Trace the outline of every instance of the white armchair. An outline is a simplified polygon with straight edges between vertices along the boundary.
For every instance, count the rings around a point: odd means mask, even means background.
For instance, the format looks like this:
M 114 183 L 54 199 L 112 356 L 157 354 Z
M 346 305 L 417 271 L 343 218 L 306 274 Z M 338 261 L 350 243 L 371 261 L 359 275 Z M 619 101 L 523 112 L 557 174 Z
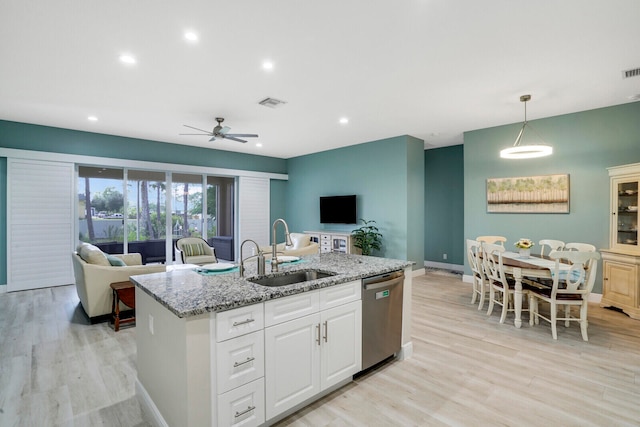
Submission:
M 196 237 L 187 237 L 179 239 L 176 243 L 176 263 L 201 265 L 218 262 L 217 258 L 215 254 L 215 249 L 209 245 L 204 239 Z
M 79 245 L 76 252 L 72 253 L 72 257 L 77 293 L 84 311 L 93 323 L 108 318 L 104 315 L 110 315 L 112 303 L 112 291 L 110 287 L 111 283 L 129 280 L 130 276 L 160 272 L 165 272 L 165 265 L 142 265 L 142 256 L 138 253 L 113 255 L 109 256 L 121 260 L 123 265 L 117 266 L 112 265 L 105 254 L 98 248 L 92 245 L 84 243 Z

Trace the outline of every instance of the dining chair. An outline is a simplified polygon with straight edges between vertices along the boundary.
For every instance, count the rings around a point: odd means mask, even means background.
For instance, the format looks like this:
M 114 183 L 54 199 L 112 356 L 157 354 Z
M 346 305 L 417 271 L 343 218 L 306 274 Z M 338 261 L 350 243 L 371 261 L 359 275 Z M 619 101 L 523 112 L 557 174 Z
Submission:
M 586 243 L 567 243 L 564 248 L 565 251 L 573 250 L 577 251 L 586 252 L 594 252 L 596 251 L 596 247 L 594 245 Z
M 564 242 L 559 240 L 545 239 L 541 239 L 543 240 L 539 240 L 540 250 L 540 255 L 543 256 L 545 255 L 545 250 L 548 246 L 549 250 L 549 253 L 555 250 L 556 251 L 563 250 L 565 246 Z
M 556 324 L 558 320 L 565 320 L 565 327 L 569 327 L 571 321 L 579 322 L 583 340 L 588 341 L 587 329 L 588 325 L 587 315 L 589 295 L 593 288 L 595 281 L 597 269 L 597 260 L 601 258 L 599 252 L 585 251 L 554 251 L 548 256 L 555 260 L 555 266 L 552 272 L 553 284 L 551 288 L 529 288 L 530 325 L 539 324 L 539 319 L 542 318 L 551 324 L 552 337 L 557 340 L 557 329 Z M 539 312 L 539 301 L 544 301 L 550 304 L 550 316 L 547 317 Z M 560 259 L 568 261 L 571 265 L 568 270 L 560 270 Z M 579 306 L 579 318 L 571 316 L 571 306 Z M 564 317 L 558 317 L 558 309 L 564 305 Z
M 482 252 L 482 260 L 484 269 L 489 285 L 490 294 L 487 315 L 491 315 L 495 303 L 502 307 L 500 323 L 504 323 L 508 311 L 514 311 L 513 307 L 510 308 L 510 302 L 515 291 L 515 279 L 506 275 L 504 271 L 502 255 L 505 251 L 504 247 L 500 245 L 487 243 L 481 244 Z M 527 294 L 527 290 L 523 290 L 523 294 Z
M 504 242 L 508 241 L 505 237 L 501 236 L 480 236 L 476 238 L 476 240 L 482 243 L 499 244 L 503 246 L 504 246 Z
M 478 310 L 483 309 L 485 298 L 489 288 L 483 268 L 480 255 L 482 243 L 476 240 L 468 239 L 466 241 L 468 262 L 472 271 L 472 287 L 473 285 L 471 303 L 475 304 L 478 297 L 479 296 Z

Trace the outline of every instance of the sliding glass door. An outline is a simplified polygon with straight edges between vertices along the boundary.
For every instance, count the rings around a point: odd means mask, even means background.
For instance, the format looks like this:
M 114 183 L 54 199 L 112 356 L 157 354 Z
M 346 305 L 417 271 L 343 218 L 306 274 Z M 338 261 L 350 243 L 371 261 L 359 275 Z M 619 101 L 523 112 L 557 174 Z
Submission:
M 127 240 L 129 253 L 142 253 L 143 263 L 166 262 L 166 179 L 166 172 L 134 170 L 129 169 L 127 173 Z
M 79 240 L 95 244 L 108 253 L 122 253 L 124 237 L 124 206 L 123 183 L 124 171 L 120 169 L 80 166 L 78 174 L 78 222 Z
M 94 244 L 107 253 L 141 253 L 143 263 L 166 262 L 171 263 L 174 259 L 175 242 L 182 237 L 201 237 L 214 247 L 219 258 L 231 261 L 235 260 L 234 247 L 234 178 L 181 173 L 168 174 L 163 171 L 156 171 L 78 166 L 78 220 L 79 240 Z M 171 212 L 167 211 L 170 204 Z

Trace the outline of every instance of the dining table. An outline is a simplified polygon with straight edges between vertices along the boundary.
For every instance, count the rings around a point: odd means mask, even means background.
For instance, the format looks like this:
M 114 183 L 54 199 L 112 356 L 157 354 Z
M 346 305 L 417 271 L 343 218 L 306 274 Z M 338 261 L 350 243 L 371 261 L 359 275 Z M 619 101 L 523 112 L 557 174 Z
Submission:
M 553 279 L 552 274 L 555 270 L 556 261 L 545 255 L 532 254 L 528 256 L 524 256 L 517 252 L 506 251 L 502 253 L 503 268 L 506 275 L 512 275 L 515 280 L 514 297 L 514 305 L 515 317 L 514 324 L 516 328 L 520 328 L 522 324 L 522 306 L 523 292 L 522 281 L 523 277 Z M 561 261 L 559 267 L 561 272 L 570 270 L 571 265 Z

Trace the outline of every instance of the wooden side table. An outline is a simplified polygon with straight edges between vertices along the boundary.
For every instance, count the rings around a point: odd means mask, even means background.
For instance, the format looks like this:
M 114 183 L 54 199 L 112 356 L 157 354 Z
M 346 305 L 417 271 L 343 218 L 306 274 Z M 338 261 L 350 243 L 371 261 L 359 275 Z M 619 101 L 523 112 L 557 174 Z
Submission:
M 124 281 L 120 282 L 111 283 L 110 286 L 112 289 L 113 296 L 112 305 L 112 320 L 114 324 L 114 330 L 119 332 L 120 324 L 135 322 L 135 316 L 120 320 L 120 302 L 133 309 L 135 309 L 135 286 L 129 281 Z

